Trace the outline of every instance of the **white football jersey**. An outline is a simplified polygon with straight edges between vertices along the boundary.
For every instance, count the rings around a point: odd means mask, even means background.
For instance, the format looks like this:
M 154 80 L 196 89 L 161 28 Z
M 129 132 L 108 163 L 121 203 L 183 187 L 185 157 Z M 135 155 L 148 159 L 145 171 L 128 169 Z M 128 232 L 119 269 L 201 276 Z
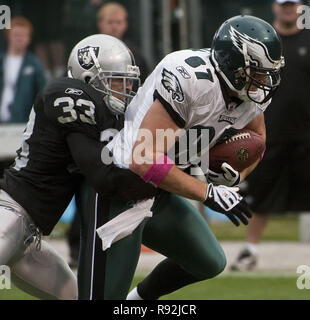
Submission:
M 196 126 L 202 126 L 212 130 L 211 135 L 210 148 L 225 135 L 231 135 L 243 128 L 251 121 L 265 110 L 271 100 L 262 105 L 252 102 L 244 102 L 238 99 L 233 99 L 226 97 L 210 59 L 210 49 L 194 50 L 188 49 L 174 52 L 166 56 L 156 67 L 146 80 L 126 110 L 124 127 L 107 146 L 113 152 L 113 160 L 116 165 L 123 168 L 129 168 L 132 150 L 135 144 L 138 132 L 142 121 L 155 99 L 158 99 L 178 126 L 187 130 Z

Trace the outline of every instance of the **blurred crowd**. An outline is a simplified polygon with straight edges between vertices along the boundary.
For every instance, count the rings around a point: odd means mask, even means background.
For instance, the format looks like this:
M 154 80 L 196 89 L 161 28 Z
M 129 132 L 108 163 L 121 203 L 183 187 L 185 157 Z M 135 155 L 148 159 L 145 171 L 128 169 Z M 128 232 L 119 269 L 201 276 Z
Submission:
M 0 30 L 0 90 L 1 96 L 0 123 L 19 123 L 26 122 L 35 95 L 49 80 L 65 75 L 67 59 L 74 45 L 86 36 L 97 33 L 104 33 L 112 35 L 124 41 L 132 51 L 136 60 L 136 64 L 140 67 L 142 84 L 153 65 L 160 61 L 165 53 L 163 34 L 165 30 L 163 18 L 164 1 L 153 2 L 148 0 L 152 26 L 151 31 L 152 54 L 142 52 L 142 19 L 143 13 L 141 0 L 118 0 L 114 1 L 100 0 L 60 0 L 48 1 L 26 0 L 2 0 L 1 4 L 10 6 L 12 18 L 12 30 Z M 209 47 L 216 27 L 228 17 L 242 13 L 253 14 L 270 22 L 272 18 L 270 7 L 272 0 L 253 1 L 247 0 L 237 0 L 232 3 L 222 0 L 216 2 L 196 0 L 195 1 L 167 0 L 170 5 L 169 17 L 171 50 L 179 50 L 181 46 L 182 30 L 186 32 L 188 48 L 194 45 L 191 39 L 196 38 L 198 42 L 194 47 Z M 191 35 L 191 11 L 197 15 L 199 37 Z M 187 30 L 183 29 L 179 26 L 182 20 L 186 22 Z M 19 50 L 15 60 L 16 53 L 11 51 Z M 15 96 L 17 101 L 11 101 Z M 6 72 L 12 68 L 13 72 Z
M 108 1 L 98 0 L 58 0 L 54 1 L 16 0 L 12 1 L 2 1 L 10 7 L 13 20 L 13 27 L 16 23 L 15 18 L 23 18 L 23 22 L 17 21 L 17 24 L 25 28 L 27 23 L 30 32 L 28 43 L 24 45 L 38 58 L 44 69 L 44 75 L 47 81 L 53 78 L 65 75 L 67 58 L 74 45 L 86 36 L 97 33 L 107 33 L 125 41 L 127 45 L 131 48 L 138 62 L 142 64 L 141 69 L 147 69 L 145 62 L 136 46 L 127 39 L 126 35 L 128 27 L 127 18 L 127 8 L 121 4 L 121 1 L 115 2 L 111 2 L 107 5 Z M 11 44 L 8 36 L 9 32 L 4 32 L 0 31 L 0 46 L 2 54 Z M 146 76 L 143 74 L 142 78 Z

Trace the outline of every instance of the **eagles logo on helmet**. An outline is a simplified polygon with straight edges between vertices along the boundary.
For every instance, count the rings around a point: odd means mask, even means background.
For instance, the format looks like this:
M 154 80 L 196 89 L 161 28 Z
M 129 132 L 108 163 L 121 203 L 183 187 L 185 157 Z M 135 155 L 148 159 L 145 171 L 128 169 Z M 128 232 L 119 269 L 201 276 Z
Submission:
M 211 55 L 211 60 L 218 74 L 226 84 L 229 89 L 237 94 L 239 98 L 245 101 L 253 101 L 259 104 L 260 108 L 264 110 L 265 104 L 273 95 L 280 84 L 281 77 L 280 76 L 281 69 L 284 65 L 284 58 L 282 54 L 282 45 L 281 40 L 277 32 L 270 24 L 259 18 L 245 15 L 231 18 L 224 22 L 217 31 L 212 42 Z

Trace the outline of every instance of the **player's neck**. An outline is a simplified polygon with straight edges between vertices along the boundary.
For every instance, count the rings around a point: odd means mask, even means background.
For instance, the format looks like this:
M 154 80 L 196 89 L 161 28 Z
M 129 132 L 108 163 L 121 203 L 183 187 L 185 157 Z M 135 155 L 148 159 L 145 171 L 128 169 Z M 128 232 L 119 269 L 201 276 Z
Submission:
M 301 31 L 298 27 L 296 22 L 292 23 L 285 23 L 278 20 L 275 20 L 273 25 L 279 34 L 283 36 L 288 36 L 296 34 L 300 32 Z

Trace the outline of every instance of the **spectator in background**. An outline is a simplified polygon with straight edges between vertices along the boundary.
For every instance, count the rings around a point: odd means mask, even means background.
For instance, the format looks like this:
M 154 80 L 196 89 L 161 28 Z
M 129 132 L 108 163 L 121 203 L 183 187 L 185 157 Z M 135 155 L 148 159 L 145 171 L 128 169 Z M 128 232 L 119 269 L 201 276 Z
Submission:
M 144 82 L 149 73 L 149 70 L 145 59 L 137 47 L 132 44 L 125 36 L 128 26 L 127 18 L 128 14 L 126 8 L 120 4 L 116 2 L 108 2 L 100 7 L 98 11 L 97 18 L 97 25 L 99 33 L 107 34 L 115 37 L 125 42 L 125 43 L 132 52 L 135 58 L 135 62 L 137 66 L 139 66 L 141 74 L 140 76 L 142 84 Z
M 23 1 L 23 7 L 22 9 L 25 16 L 27 18 L 33 23 L 35 31 L 33 42 L 34 51 L 36 55 L 42 63 L 45 69 L 47 79 L 55 78 L 64 76 L 66 72 L 65 51 L 65 46 L 63 40 L 64 0 L 43 1 L 31 0 Z
M 310 211 L 309 193 L 307 189 L 310 178 L 308 167 L 310 162 L 310 110 L 308 89 L 310 85 L 310 31 L 306 29 L 300 30 L 297 25 L 298 14 L 297 9 L 302 2 L 298 0 L 276 0 L 273 4 L 273 10 L 275 17 L 273 25 L 282 38 L 285 61 L 285 67 L 283 71 L 281 85 L 270 106 L 265 113 L 265 119 L 267 135 L 266 150 L 263 160 L 248 178 L 248 202 L 254 214 L 246 230 L 246 245 L 239 254 L 236 260 L 231 266 L 231 270 L 251 270 L 257 265 L 258 253 L 258 245 L 271 213 L 283 213 L 289 211 Z
M 35 97 L 38 92 L 45 84 L 44 70 L 36 57 L 27 50 L 30 44 L 33 31 L 33 27 L 29 21 L 22 17 L 14 17 L 11 22 L 11 29 L 6 30 L 7 46 L 7 51 L 0 54 L 0 123 L 26 123 Z
M 32 24 L 28 20 L 23 17 L 16 17 L 11 20 L 11 29 L 6 30 L 7 50 L 0 53 L 0 123 L 27 123 L 29 114 L 36 95 L 40 89 L 42 89 L 45 84 L 44 70 L 36 57 L 28 51 L 28 47 L 31 41 L 33 30 Z M 11 163 L 13 159 L 0 160 L 0 178 L 2 177 L 3 169 Z
M 66 59 L 68 58 L 71 51 L 76 44 L 78 42 L 84 38 L 93 34 L 97 34 L 96 20 L 96 16 L 98 9 L 102 4 L 104 0 L 64 0 L 64 28 L 63 33 L 66 50 Z

